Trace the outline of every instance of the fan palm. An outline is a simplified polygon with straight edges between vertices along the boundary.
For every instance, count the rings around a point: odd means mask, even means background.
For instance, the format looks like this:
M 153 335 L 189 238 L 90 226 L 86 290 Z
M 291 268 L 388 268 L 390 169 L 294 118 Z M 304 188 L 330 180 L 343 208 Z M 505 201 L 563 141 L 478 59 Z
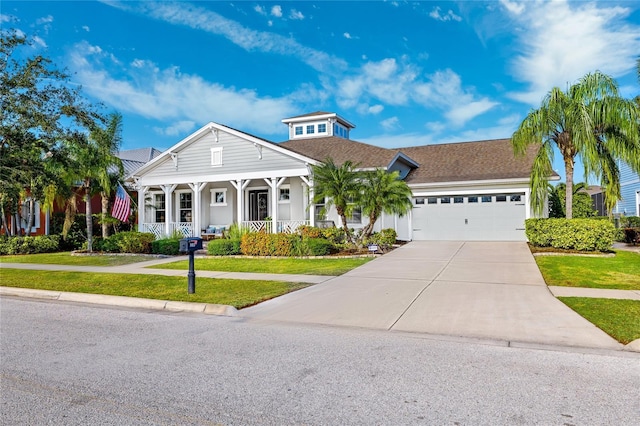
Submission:
M 566 218 L 572 218 L 574 165 L 577 158 L 581 159 L 585 169 L 585 177 L 594 175 L 605 189 L 605 199 L 610 210 L 621 197 L 619 175 L 618 158 L 628 162 L 635 171 L 640 170 L 640 145 L 638 129 L 639 110 L 635 103 L 620 97 L 615 80 L 599 71 L 586 75 L 565 91 L 555 87 L 547 94 L 539 108 L 530 112 L 512 136 L 512 145 L 516 155 L 524 155 L 528 147 L 533 144 L 540 145 L 534 161 L 531 176 L 532 206 L 537 214 L 542 214 L 546 195 L 548 178 L 551 174 L 555 147 L 563 157 L 566 176 Z
M 405 215 L 412 207 L 411 198 L 412 194 L 411 190 L 408 186 L 399 176 L 399 172 L 395 171 L 390 173 L 383 169 L 376 169 L 375 171 L 367 173 L 364 178 L 362 184 L 361 203 L 363 213 L 368 216 L 369 222 L 363 230 L 363 238 L 369 237 L 372 234 L 374 225 L 382 213 Z

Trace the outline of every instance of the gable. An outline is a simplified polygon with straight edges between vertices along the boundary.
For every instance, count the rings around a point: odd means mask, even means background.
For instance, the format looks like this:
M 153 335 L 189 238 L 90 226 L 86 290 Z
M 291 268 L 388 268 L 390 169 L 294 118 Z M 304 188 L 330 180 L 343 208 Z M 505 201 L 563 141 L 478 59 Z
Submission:
M 307 163 L 311 160 L 285 150 L 265 141 L 223 126 L 213 124 L 204 127 L 165 152 L 136 173 L 142 184 L 157 183 L 173 183 L 203 181 L 220 181 L 243 178 L 254 173 L 295 170 L 298 175 L 301 169 L 306 169 Z M 221 164 L 212 164 L 212 156 L 221 159 Z

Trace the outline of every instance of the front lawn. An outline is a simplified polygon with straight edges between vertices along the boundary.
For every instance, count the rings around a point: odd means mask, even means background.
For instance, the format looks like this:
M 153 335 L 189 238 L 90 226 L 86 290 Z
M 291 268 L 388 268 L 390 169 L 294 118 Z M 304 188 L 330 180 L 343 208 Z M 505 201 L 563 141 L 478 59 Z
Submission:
M 579 314 L 621 343 L 626 344 L 640 338 L 640 301 L 634 300 L 625 300 L 594 298 L 566 297 L 559 297 L 560 300 Z
M 372 260 L 372 257 L 352 258 L 320 258 L 316 259 L 310 258 L 245 258 L 215 257 L 211 258 L 195 258 L 195 271 L 199 270 L 233 272 L 244 272 L 263 273 L 319 275 L 337 276 L 345 273 Z M 184 260 L 166 264 L 151 266 L 155 269 L 177 269 L 184 270 L 188 269 L 188 261 Z
M 116 266 L 130 264 L 155 259 L 157 258 L 153 256 L 141 255 L 120 256 L 108 255 L 76 256 L 71 256 L 71 252 L 58 252 L 56 253 L 48 253 L 21 255 L 10 255 L 0 256 L 0 263 L 26 263 L 49 264 L 74 265 L 81 266 Z
M 548 286 L 560 286 L 613 289 L 634 290 L 640 290 L 640 254 L 624 251 L 617 251 L 614 257 L 558 256 L 535 256 L 536 262 Z
M 196 278 L 196 294 L 188 294 L 186 277 L 171 277 L 155 275 L 80 273 L 78 272 L 17 270 L 13 269 L 0 269 L 0 281 L 3 286 L 56 291 L 112 295 L 176 301 L 197 302 L 230 305 L 239 309 L 309 286 L 304 283 L 294 283 L 275 281 Z

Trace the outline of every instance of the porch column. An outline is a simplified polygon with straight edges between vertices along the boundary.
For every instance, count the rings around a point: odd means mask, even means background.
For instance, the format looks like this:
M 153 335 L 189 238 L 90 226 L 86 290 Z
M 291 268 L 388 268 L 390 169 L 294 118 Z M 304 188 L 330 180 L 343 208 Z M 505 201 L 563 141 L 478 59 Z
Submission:
M 147 186 L 141 186 L 138 190 L 138 232 L 144 232 L 144 224 L 146 219 L 145 216 L 146 211 L 145 206 L 145 199 L 148 188 Z
M 243 217 L 244 211 L 244 199 L 243 194 L 244 190 L 249 184 L 252 180 L 244 180 L 240 179 L 235 181 L 230 181 L 231 184 L 236 188 L 237 192 L 237 220 L 238 226 L 242 226 Z
M 264 178 L 263 180 L 270 186 L 271 190 L 271 201 L 272 207 L 271 211 L 272 223 L 272 233 L 277 233 L 278 207 L 278 189 L 286 178 L 284 177 L 279 179 L 277 177 L 273 178 Z
M 300 176 L 300 178 L 303 182 L 308 188 L 308 203 L 307 207 L 309 210 L 309 223 L 311 227 L 315 226 L 315 209 L 313 201 L 314 194 L 313 191 L 313 180 L 310 175 L 308 179 L 304 176 Z
M 173 203 L 172 196 L 173 192 L 178 185 L 174 184 L 172 185 L 163 185 L 161 186 L 164 192 L 165 196 L 165 235 L 170 237 L 171 233 L 171 225 L 173 214 Z
M 192 225 L 192 236 L 199 236 L 201 228 L 201 193 L 204 188 L 207 184 L 207 182 L 202 183 L 200 182 L 196 182 L 192 183 L 189 183 L 189 187 L 192 189 L 194 196 L 194 211 Z

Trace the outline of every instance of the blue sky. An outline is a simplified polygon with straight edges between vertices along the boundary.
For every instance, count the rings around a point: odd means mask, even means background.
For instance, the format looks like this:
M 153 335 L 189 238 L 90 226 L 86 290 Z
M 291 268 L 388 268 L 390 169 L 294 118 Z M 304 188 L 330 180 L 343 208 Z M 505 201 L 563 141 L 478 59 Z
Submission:
M 287 129 L 280 119 L 320 110 L 337 113 L 356 125 L 351 135 L 352 139 L 387 147 L 492 139 L 509 137 L 530 109 L 537 106 L 552 86 L 564 87 L 596 68 L 616 78 L 625 97 L 640 94 L 634 63 L 640 52 L 640 2 L 622 1 L 580 2 L 511 1 L 299 1 L 271 2 L 241 1 L 225 2 L 47 1 L 1 1 L 0 20 L 3 29 L 14 28 L 35 37 L 34 51 L 50 57 L 61 68 L 65 67 L 91 100 L 104 103 L 106 112 L 117 110 L 124 115 L 123 149 L 153 146 L 164 150 L 212 120 L 276 142 L 287 139 Z

